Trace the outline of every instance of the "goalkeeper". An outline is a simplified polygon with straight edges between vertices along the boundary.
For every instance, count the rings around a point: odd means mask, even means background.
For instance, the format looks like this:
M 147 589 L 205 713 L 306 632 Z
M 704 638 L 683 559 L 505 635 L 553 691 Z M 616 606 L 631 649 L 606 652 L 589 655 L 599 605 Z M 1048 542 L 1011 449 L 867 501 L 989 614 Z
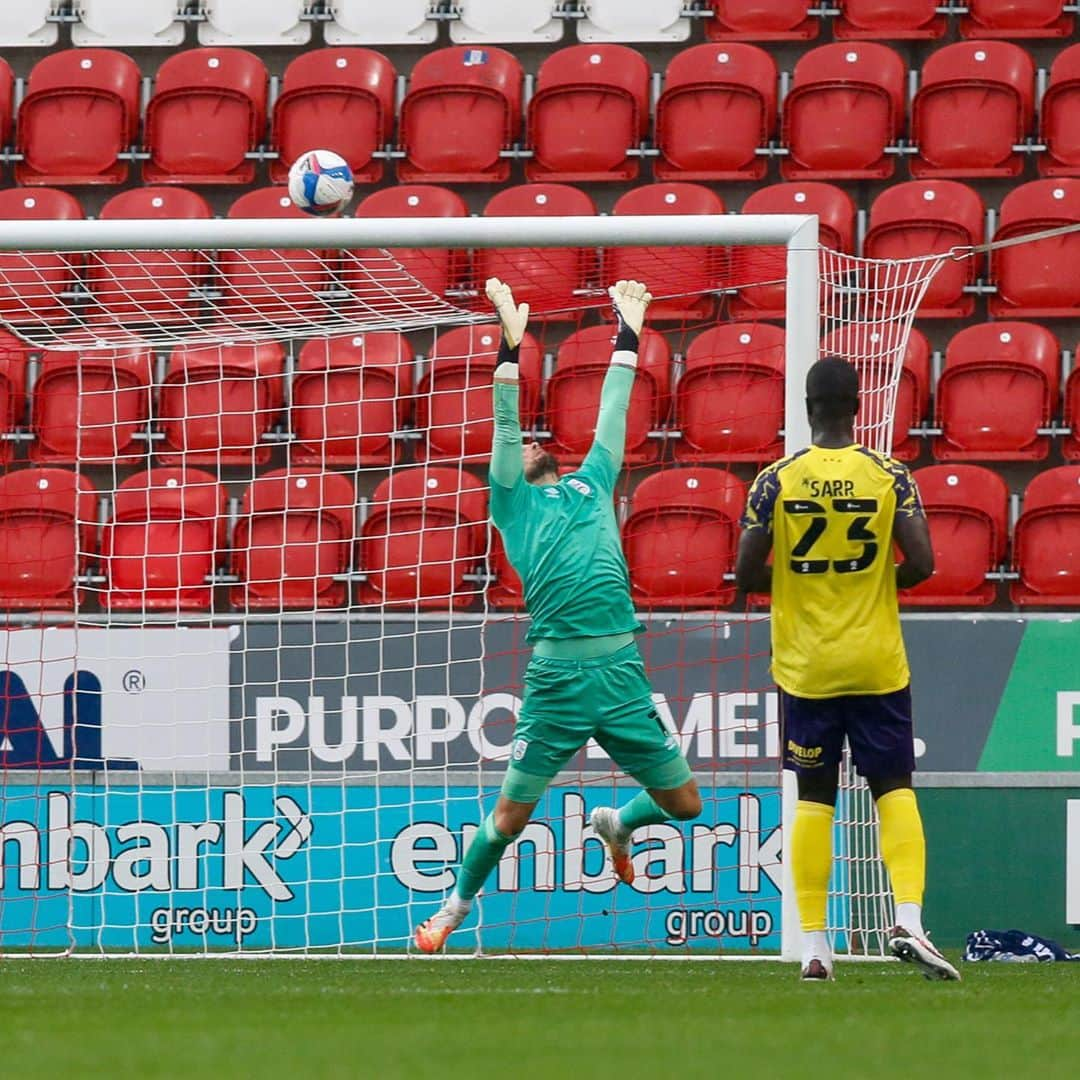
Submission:
M 629 885 L 635 876 L 629 850 L 632 832 L 640 826 L 694 818 L 701 812 L 701 800 L 686 760 L 656 712 L 634 634 L 643 629 L 635 616 L 612 498 L 624 451 L 627 411 L 637 363 L 638 339 L 651 296 L 639 282 L 620 281 L 609 290 L 618 320 L 611 363 L 603 384 L 595 438 L 579 470 L 560 479 L 557 460 L 534 441 L 523 448 L 518 406 L 518 350 L 527 326 L 528 304 L 515 305 L 510 287 L 492 278 L 485 289 L 498 314 L 503 330 L 493 388 L 495 425 L 490 475 L 492 520 L 501 533 L 509 559 L 523 581 L 533 654 L 525 675 L 525 696 L 514 734 L 511 757 L 496 806 L 480 826 L 462 861 L 453 893 L 435 914 L 416 928 L 414 941 L 423 953 L 437 952 L 469 913 L 474 898 L 508 846 L 526 826 L 540 797 L 558 772 L 592 738 L 644 788 L 622 808 L 600 807 L 591 812 L 591 826 L 608 848 L 617 877 Z

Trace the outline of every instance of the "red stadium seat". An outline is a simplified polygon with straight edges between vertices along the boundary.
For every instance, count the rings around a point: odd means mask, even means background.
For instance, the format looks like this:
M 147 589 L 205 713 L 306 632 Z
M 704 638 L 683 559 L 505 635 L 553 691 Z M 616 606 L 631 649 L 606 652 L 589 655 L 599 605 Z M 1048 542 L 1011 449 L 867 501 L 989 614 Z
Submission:
M 761 179 L 767 171 L 767 158 L 756 154 L 757 148 L 765 146 L 774 134 L 777 117 L 778 72 L 773 57 L 762 49 L 749 44 L 732 43 L 719 49 L 713 44 L 698 45 L 677 54 L 668 65 L 656 115 L 656 141 L 660 154 L 654 165 L 654 175 L 661 180 L 716 180 Z
M 601 325 L 586 328 L 571 334 L 559 348 L 556 369 L 546 387 L 546 412 L 552 436 L 550 451 L 566 463 L 581 463 L 592 444 L 599 407 L 601 385 L 609 366 L 612 348 L 610 327 Z M 661 334 L 646 328 L 640 338 L 637 373 L 630 399 L 624 460 L 627 465 L 653 463 L 659 458 L 659 443 L 648 436 L 666 417 L 669 405 L 670 383 L 670 354 L 668 344 Z
M 990 177 L 1019 175 L 1024 169 L 1024 155 L 1012 150 L 1031 133 L 1034 115 L 1034 65 L 1030 56 L 1021 47 L 1007 42 L 983 41 L 951 44 L 930 55 L 921 70 L 921 85 L 912 105 L 912 137 L 920 153 L 909 162 L 913 176 Z
M 943 37 L 947 28 L 946 16 L 938 12 L 939 0 L 840 0 L 840 14 L 832 23 L 834 36 L 839 40 L 857 39 L 866 40 L 934 39 Z
M 0 254 L 0 320 L 15 324 L 31 322 L 65 322 L 70 318 L 69 303 L 85 258 L 82 253 L 34 253 L 27 255 L 8 251 Z M 51 221 L 82 220 L 85 214 L 78 200 L 67 192 L 49 188 L 41 188 L 30 191 L 12 188 L 0 191 L 0 220 L 46 220 Z
M 1067 37 L 1074 31 L 1074 16 L 1063 11 L 1068 0 L 966 0 L 967 16 L 960 19 L 960 32 L 966 38 L 1006 38 L 1010 39 Z
M 819 218 L 819 238 L 822 245 L 835 251 L 854 254 L 857 210 L 851 196 L 837 186 L 823 182 L 806 181 L 781 183 L 760 188 L 749 195 L 740 211 L 745 214 L 817 214 Z M 775 280 L 762 284 L 743 287 L 729 302 L 729 310 L 736 319 L 781 318 L 785 317 L 786 287 L 784 280 Z
M 809 13 L 815 6 L 814 0 L 710 0 L 706 6 L 712 9 L 714 15 L 705 22 L 706 36 L 713 41 L 739 40 L 743 41 L 810 40 L 817 37 L 821 22 Z
M 1045 459 L 1049 450 L 1050 438 L 1036 434 L 1038 429 L 1047 427 L 1058 409 L 1060 377 L 1060 344 L 1047 328 L 1032 323 L 1003 321 L 966 327 L 955 335 L 949 343 L 936 395 L 937 423 L 944 431 L 934 442 L 934 456 L 941 461 L 1000 461 Z
M 874 201 L 870 209 L 869 230 L 864 241 L 863 254 L 869 258 L 901 260 L 947 252 L 955 246 L 978 245 L 984 241 L 985 213 L 981 198 L 971 187 L 951 179 L 899 183 L 885 189 Z M 974 297 L 963 292 L 964 287 L 975 283 L 982 261 L 978 256 L 961 260 L 948 260 L 937 272 L 926 291 L 918 311 L 919 317 L 967 317 L 974 309 Z
M 291 461 L 303 466 L 352 465 L 389 465 L 400 460 L 400 445 L 392 436 L 406 421 L 413 384 L 413 351 L 407 339 L 392 331 L 374 331 L 363 334 L 308 340 L 300 351 L 298 367 L 291 388 L 291 425 L 296 440 L 292 446 Z
M 1074 352 L 1074 366 L 1066 381 L 1064 396 L 1064 424 L 1071 429 L 1071 433 L 1063 439 L 1062 450 L 1064 459 L 1068 462 L 1080 462 L 1080 363 L 1076 363 L 1076 357 L 1080 355 L 1080 344 Z
M 6 464 L 14 455 L 14 442 L 6 437 L 24 422 L 26 406 L 26 366 L 29 347 L 13 335 L 0 330 L 0 464 Z
M 642 480 L 632 496 L 630 514 L 623 528 L 623 541 L 631 579 L 631 591 L 635 605 L 647 608 L 717 608 L 731 604 L 735 595 L 735 583 L 724 578 L 733 572 L 739 519 L 745 503 L 746 487 L 740 479 L 725 470 L 688 467 L 660 471 Z
M 931 370 L 931 348 L 926 336 L 915 327 L 908 334 L 893 412 L 893 433 L 891 455 L 904 462 L 914 461 L 921 455 L 922 439 L 909 433 L 927 417 L 930 398 Z M 890 384 L 895 343 L 885 326 L 861 323 L 850 323 L 836 328 L 825 336 L 821 348 L 821 355 L 839 356 L 852 362 L 859 369 L 863 385 L 886 386 Z M 860 436 L 867 442 L 872 435 L 872 426 L 882 421 L 883 403 L 882 397 L 864 393 L 858 423 L 870 426 Z
M 495 580 L 489 584 L 487 595 L 488 601 L 493 607 L 502 610 L 524 610 L 523 582 L 508 560 L 498 529 L 492 529 L 489 556 L 489 569 Z
M 649 310 L 649 320 L 706 319 L 716 310 L 713 292 L 720 284 L 723 273 L 724 249 L 683 246 L 658 249 L 638 247 L 612 247 L 606 252 L 605 277 L 610 280 L 633 279 L 647 282 L 654 299 Z M 725 208 L 722 198 L 708 187 L 691 183 L 666 182 L 634 187 L 618 198 L 612 209 L 612 215 L 723 215 Z
M 168 464 L 239 464 L 264 463 L 269 460 L 270 447 L 260 441 L 278 419 L 283 406 L 285 350 L 279 342 L 266 342 L 255 345 L 245 344 L 193 347 L 177 346 L 170 355 L 166 377 L 160 391 L 157 417 L 158 427 L 163 437 L 154 447 L 159 461 Z
M 243 582 L 230 590 L 232 606 L 241 609 L 311 609 L 343 606 L 348 599 L 348 585 L 333 578 L 348 571 L 355 530 L 356 495 L 351 480 L 338 473 L 298 472 L 275 470 L 255 479 L 245 493 L 240 519 L 236 526 L 233 543 L 232 570 Z
M 783 451 L 782 430 L 784 413 L 784 330 L 767 323 L 733 323 L 718 325 L 696 336 L 686 352 L 683 373 L 677 385 L 675 411 L 682 438 L 675 446 L 675 458 L 681 461 L 762 462 L 777 459 Z
M 206 284 L 210 264 L 206 253 L 191 251 L 109 251 L 89 255 L 87 278 L 95 304 L 92 315 L 126 323 L 152 322 L 156 325 L 194 319 L 203 302 L 195 291 Z M 211 208 L 201 195 L 181 188 L 148 187 L 125 191 L 108 200 L 99 215 L 102 220 L 204 220 L 214 217 Z
M 571 318 L 571 309 L 581 306 L 581 292 L 595 285 L 597 273 L 595 249 L 571 248 L 552 248 L 536 249 L 518 248 L 514 249 L 482 249 L 475 252 L 476 281 L 481 284 L 492 276 L 512 284 L 516 301 L 530 303 L 530 318 Z M 535 183 L 512 186 L 498 191 L 488 202 L 483 212 L 485 217 L 594 216 L 598 212 L 592 198 L 580 189 L 564 184 Z
M 14 78 L 12 70 L 7 61 L 0 57 L 0 146 L 6 147 L 10 145 L 14 128 Z
M 521 130 L 523 70 L 513 54 L 493 46 L 477 49 L 461 45 L 428 52 L 414 66 L 400 116 L 400 141 L 406 157 L 398 163 L 397 174 L 400 181 L 503 182 L 509 177 L 511 161 L 500 154 L 519 140 Z
M 1039 172 L 1045 176 L 1067 176 L 1080 177 L 1080 43 L 1063 50 L 1054 60 L 1050 69 L 1049 82 L 1040 107 L 1041 120 L 1040 141 L 1047 146 L 1046 152 L 1038 157 Z
M 112 519 L 105 529 L 102 550 L 107 584 L 103 602 L 109 610 L 207 610 L 212 606 L 213 588 L 206 580 L 216 571 L 218 553 L 224 549 L 228 493 L 212 474 L 195 469 L 157 468 L 134 475 L 119 485 L 114 494 Z
M 223 294 L 222 309 L 231 320 L 262 321 L 271 316 L 294 319 L 305 327 L 328 312 L 324 294 L 329 285 L 330 275 L 325 253 L 307 250 L 229 250 L 218 255 Z M 268 187 L 251 191 L 239 197 L 231 206 L 228 215 L 230 219 L 268 218 L 307 218 L 306 214 L 294 205 L 284 187 Z
M 492 448 L 493 424 L 492 387 L 499 346 L 500 331 L 497 325 L 455 327 L 439 334 L 432 349 L 427 370 L 417 385 L 417 429 L 426 433 L 427 441 L 417 447 L 417 460 L 453 460 L 459 462 L 488 462 Z M 543 351 L 535 338 L 527 332 L 520 345 L 519 414 L 523 431 L 534 426 L 539 403 Z
M 997 584 L 985 577 L 1004 560 L 1008 535 L 1008 486 L 997 473 L 977 465 L 932 465 L 916 471 L 914 475 L 928 521 L 936 566 L 932 577 L 914 589 L 900 592 L 900 600 L 904 605 L 928 607 L 977 607 L 993 603 L 997 597 Z
M 995 316 L 1052 317 L 1077 317 L 1080 313 L 1080 231 L 1069 234 L 1001 249 L 992 254 L 992 273 L 999 292 L 988 300 L 990 313 Z M 995 241 L 1063 226 L 1080 224 L 1080 179 L 1060 178 L 1033 181 L 1011 189 L 1001 203 Z
M 792 87 L 783 104 L 782 141 L 791 153 L 781 161 L 781 174 L 785 179 L 830 178 L 859 179 L 885 179 L 893 174 L 896 158 L 885 151 L 903 133 L 907 90 L 907 68 L 901 56 L 889 47 L 874 43 L 839 43 L 817 47 L 801 57 L 794 67 Z
M 460 195 L 448 189 L 431 185 L 405 185 L 399 184 L 370 194 L 358 206 L 354 215 L 358 218 L 396 218 L 469 217 L 468 207 Z M 438 297 L 442 297 L 452 288 L 461 284 L 467 275 L 468 263 L 464 252 L 431 248 L 427 249 L 395 249 L 390 252 L 404 272 Z M 344 276 L 348 279 L 349 271 L 347 267 Z
M 0 474 L 0 610 L 72 610 L 75 602 L 75 573 L 84 574 L 94 549 L 97 524 L 97 492 L 88 477 L 57 468 L 31 468 Z
M 486 540 L 487 488 L 471 474 L 454 468 L 423 466 L 395 472 L 376 487 L 371 499 L 371 512 L 361 528 L 359 543 L 359 565 L 366 578 L 357 591 L 359 603 L 427 609 L 458 609 L 470 606 L 482 587 L 465 580 L 483 558 Z
M 270 177 L 276 184 L 285 180 L 292 162 L 314 147 L 331 150 L 346 158 L 358 183 L 375 183 L 383 179 L 383 160 L 372 155 L 388 146 L 393 131 L 396 75 L 392 63 L 380 53 L 365 48 L 341 47 L 310 50 L 290 62 L 284 73 L 281 93 L 274 104 L 272 144 L 280 156 L 270 164 Z
M 638 177 L 640 159 L 630 154 L 647 136 L 649 128 L 649 65 L 641 54 L 626 46 L 615 44 L 584 44 L 562 49 L 548 56 L 539 67 L 535 92 L 528 107 L 528 129 L 534 154 L 525 164 L 527 179 L 562 181 L 628 181 Z
M 145 438 L 150 411 L 150 388 L 152 376 L 152 354 L 148 347 L 133 346 L 127 349 L 92 350 L 81 353 L 73 351 L 46 351 L 42 356 L 40 373 L 33 388 L 32 427 L 36 439 L 30 446 L 30 459 L 36 462 L 86 463 L 97 462 L 135 463 L 149 451 Z
M 155 91 L 146 109 L 145 140 L 150 159 L 144 163 L 143 178 L 150 183 L 225 184 L 249 184 L 255 179 L 255 162 L 245 156 L 263 141 L 266 124 L 267 96 L 267 70 L 259 56 L 239 48 L 196 48 L 176 53 L 163 62 L 155 80 Z
M 118 157 L 133 148 L 139 123 L 140 70 L 129 56 L 111 49 L 66 49 L 48 55 L 35 65 L 28 78 L 27 93 L 18 111 L 17 150 L 25 156 L 15 167 L 16 180 L 23 185 L 78 184 L 119 184 L 128 180 L 129 164 Z
M 1080 604 L 1080 466 L 1064 466 L 1044 471 L 1035 476 L 1024 493 L 1023 512 L 1015 528 L 1013 546 L 1013 568 L 1021 576 L 1011 586 L 1011 600 L 1017 605 L 1057 607 Z

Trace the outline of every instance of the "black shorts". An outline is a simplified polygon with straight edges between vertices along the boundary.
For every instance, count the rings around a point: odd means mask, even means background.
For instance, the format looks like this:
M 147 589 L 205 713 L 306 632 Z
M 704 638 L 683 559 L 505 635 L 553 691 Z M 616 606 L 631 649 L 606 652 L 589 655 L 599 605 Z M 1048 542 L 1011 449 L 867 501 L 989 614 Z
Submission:
M 844 738 L 847 738 L 858 774 L 870 778 L 891 778 L 914 772 L 915 761 L 910 686 L 892 693 L 879 695 L 852 695 L 821 699 L 800 698 L 780 690 L 782 734 L 784 749 L 784 767 L 802 775 L 811 775 L 821 768 L 834 768 L 841 760 Z

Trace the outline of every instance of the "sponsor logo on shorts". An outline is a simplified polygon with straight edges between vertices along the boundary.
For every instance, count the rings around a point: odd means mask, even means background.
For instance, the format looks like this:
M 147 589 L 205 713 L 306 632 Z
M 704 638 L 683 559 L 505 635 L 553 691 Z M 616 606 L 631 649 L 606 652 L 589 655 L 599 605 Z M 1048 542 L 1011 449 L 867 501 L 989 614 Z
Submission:
M 821 763 L 820 759 L 824 749 L 820 746 L 814 747 L 804 747 L 789 739 L 786 745 L 788 757 L 801 767 L 818 767 Z
M 528 744 L 527 740 L 521 739 L 516 739 L 513 744 L 511 756 L 514 761 L 519 761 L 523 760 L 527 751 Z

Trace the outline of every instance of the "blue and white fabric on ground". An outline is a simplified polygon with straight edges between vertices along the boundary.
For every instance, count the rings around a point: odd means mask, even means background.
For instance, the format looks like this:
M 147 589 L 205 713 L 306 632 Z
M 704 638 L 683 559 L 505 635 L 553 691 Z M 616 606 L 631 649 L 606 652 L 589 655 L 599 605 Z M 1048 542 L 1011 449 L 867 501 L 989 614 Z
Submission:
M 989 961 L 1029 963 L 1063 961 L 1080 961 L 1080 954 L 1069 953 L 1055 942 L 1023 931 L 1013 930 L 977 930 L 967 936 L 963 960 L 968 961 Z

